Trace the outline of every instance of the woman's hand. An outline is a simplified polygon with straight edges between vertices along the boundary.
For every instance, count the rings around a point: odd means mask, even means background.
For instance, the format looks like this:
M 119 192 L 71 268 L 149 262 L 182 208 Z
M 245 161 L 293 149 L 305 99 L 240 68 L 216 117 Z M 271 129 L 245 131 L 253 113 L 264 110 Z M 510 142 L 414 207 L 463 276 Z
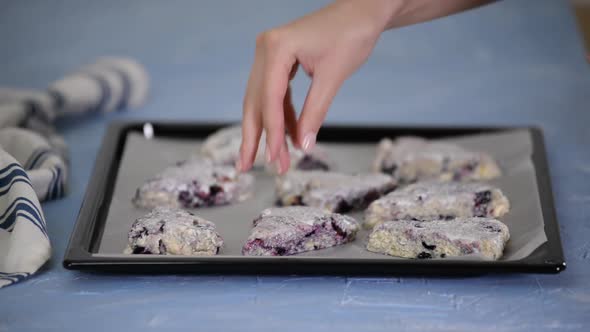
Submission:
M 380 35 L 384 30 L 430 20 L 484 4 L 492 0 L 340 0 L 318 11 L 280 27 L 262 33 L 257 38 L 254 62 L 249 79 L 243 105 L 243 136 L 239 159 L 236 166 L 239 171 L 246 171 L 251 168 L 257 151 L 262 131 L 266 133 L 265 155 L 268 163 L 274 162 L 279 173 L 283 173 L 289 168 L 290 160 L 284 132 L 289 133 L 295 146 L 308 152 L 314 146 L 317 134 L 335 95 L 344 81 L 366 61 Z M 294 76 L 299 65 L 313 79 L 298 120 L 291 101 L 289 82 Z
M 265 159 L 269 163 L 274 162 L 279 173 L 285 172 L 290 166 L 289 154 L 285 139 L 285 131 L 289 133 L 295 146 L 307 151 L 314 146 L 317 133 L 337 91 L 345 80 L 364 63 L 371 52 L 380 34 L 387 25 L 392 0 L 349 0 L 336 2 L 320 10 L 286 25 L 262 33 L 257 37 L 255 59 L 249 79 L 243 106 L 243 139 L 237 168 L 242 171 L 250 169 L 256 154 L 262 130 L 266 133 Z M 305 101 L 301 115 L 298 121 L 290 97 L 289 82 L 294 76 L 299 65 L 313 79 Z

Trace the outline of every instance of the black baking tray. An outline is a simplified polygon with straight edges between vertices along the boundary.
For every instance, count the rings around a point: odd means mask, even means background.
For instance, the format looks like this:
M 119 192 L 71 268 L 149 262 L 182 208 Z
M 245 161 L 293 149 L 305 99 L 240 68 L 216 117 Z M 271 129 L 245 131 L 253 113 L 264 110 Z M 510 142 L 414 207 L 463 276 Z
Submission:
M 534 165 L 547 241 L 526 257 L 520 260 L 504 261 L 388 259 L 384 258 L 360 259 L 336 259 L 324 257 L 310 259 L 303 256 L 275 257 L 214 257 L 139 255 L 118 255 L 98 254 L 97 244 L 100 239 L 110 205 L 127 135 L 134 132 L 143 133 L 144 123 L 150 123 L 159 137 L 201 139 L 229 124 L 225 123 L 198 123 L 151 121 L 120 121 L 110 124 L 105 135 L 84 199 L 63 260 L 64 267 L 73 270 L 89 270 L 109 272 L 170 273 L 186 272 L 208 274 L 329 274 L 366 275 L 434 274 L 439 275 L 457 275 L 491 273 L 558 273 L 566 269 L 555 210 L 542 130 L 532 127 L 399 127 L 324 126 L 317 139 L 322 142 L 357 143 L 377 143 L 381 138 L 409 135 L 419 136 L 431 139 L 466 135 L 498 132 L 517 129 L 530 131 L 533 146 L 532 161 Z

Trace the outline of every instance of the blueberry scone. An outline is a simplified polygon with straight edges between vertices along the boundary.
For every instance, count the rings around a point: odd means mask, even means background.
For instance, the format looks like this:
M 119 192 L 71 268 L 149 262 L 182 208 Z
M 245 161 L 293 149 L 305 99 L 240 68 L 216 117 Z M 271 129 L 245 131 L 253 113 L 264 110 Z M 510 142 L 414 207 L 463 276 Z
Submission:
M 505 246 L 510 237 L 508 227 L 498 220 L 491 218 L 458 218 L 454 220 L 446 220 L 442 219 L 430 221 L 400 220 L 388 221 L 377 225 L 369 236 L 367 247 L 369 251 L 398 257 L 423 259 L 434 258 L 442 258 L 454 256 L 477 255 L 485 259 L 496 260 L 501 257 Z
M 499 218 L 505 215 L 510 209 L 509 200 L 501 190 L 488 184 L 475 182 L 451 182 L 426 181 L 416 183 L 392 192 L 370 204 L 365 213 L 363 226 L 370 228 L 381 222 L 402 219 L 426 220 L 439 219 L 451 219 L 461 217 L 486 217 Z
M 128 246 L 125 250 L 125 254 L 146 254 L 169 255 L 189 255 L 210 256 L 218 253 L 223 244 L 223 240 L 216 231 L 214 223 L 201 218 L 181 209 L 157 208 L 146 215 L 137 219 L 133 224 L 128 234 Z
M 251 195 L 253 188 L 253 176 L 249 174 L 240 174 L 233 167 L 213 165 L 209 160 L 195 158 L 180 162 L 158 174 L 138 188 L 133 199 L 134 204 L 140 207 L 151 208 L 162 206 L 176 208 L 195 208 L 209 206 L 223 205 L 242 201 Z
M 440 142 L 434 142 L 416 137 L 401 137 L 393 141 L 387 138 L 382 140 L 378 145 L 376 158 L 373 167 L 375 171 L 381 172 L 392 175 L 401 184 L 413 183 L 419 180 L 434 179 L 445 181 L 480 180 L 487 180 L 501 176 L 501 171 L 495 160 L 489 155 L 484 153 L 469 151 L 453 144 Z
M 332 172 L 309 171 L 305 172 L 299 171 L 291 171 L 276 179 L 276 188 L 278 199 L 277 204 L 282 206 L 297 205 L 310 206 L 343 213 L 353 210 L 365 209 L 371 202 L 394 189 L 395 184 L 391 176 L 379 173 L 354 175 Z
M 201 149 L 202 154 L 217 164 L 234 166 L 239 157 L 239 153 L 242 137 L 242 131 L 241 126 L 237 125 L 223 128 L 210 135 L 204 142 Z M 292 168 L 303 170 L 328 170 L 332 168 L 331 163 L 328 159 L 327 154 L 320 146 L 316 145 L 312 151 L 305 153 L 300 150 L 294 148 L 290 140 L 288 140 L 288 146 L 291 158 Z M 255 160 L 254 165 L 260 167 L 264 165 L 264 156 L 265 136 L 263 132 Z
M 254 221 L 254 226 L 242 250 L 243 255 L 254 256 L 280 256 L 289 255 L 336 246 L 352 241 L 359 229 L 359 225 L 356 220 L 348 216 L 334 213 L 311 207 L 284 207 L 280 208 L 270 208 L 263 211 Z

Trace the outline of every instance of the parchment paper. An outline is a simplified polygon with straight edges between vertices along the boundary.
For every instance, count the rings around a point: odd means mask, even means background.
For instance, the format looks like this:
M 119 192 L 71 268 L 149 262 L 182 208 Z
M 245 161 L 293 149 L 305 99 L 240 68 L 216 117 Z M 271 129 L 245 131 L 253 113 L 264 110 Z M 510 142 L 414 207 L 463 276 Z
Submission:
M 443 140 L 456 143 L 466 148 L 490 153 L 500 164 L 504 174 L 501 178 L 489 182 L 502 189 L 511 202 L 511 211 L 501 220 L 509 227 L 511 238 L 505 250 L 502 260 L 517 260 L 526 257 L 547 240 L 544 230 L 544 226 L 534 168 L 531 160 L 532 148 L 532 140 L 527 130 L 516 130 L 498 133 L 455 137 Z M 137 208 L 130 202 L 137 187 L 156 173 L 173 163 L 199 151 L 201 141 L 163 138 L 156 136 L 148 140 L 138 133 L 133 133 L 128 135 L 114 191 L 103 234 L 100 243 L 98 254 L 122 254 L 127 242 L 127 234 L 133 221 L 149 211 Z M 212 207 L 191 210 L 196 214 L 216 223 L 218 231 L 226 243 L 218 256 L 241 256 L 241 248 L 249 233 L 253 220 L 264 208 L 271 207 L 275 201 L 273 176 L 260 170 L 253 172 L 256 178 L 255 195 L 248 200 L 238 204 L 219 207 Z M 339 171 L 348 172 L 370 171 L 370 166 L 375 155 L 376 144 L 323 144 L 336 162 Z M 364 247 L 369 232 L 362 230 L 354 242 L 347 245 L 305 253 L 296 256 L 316 257 L 380 259 L 388 257 L 392 259 L 401 259 L 368 252 Z M 362 221 L 362 213 L 351 213 L 358 221 Z

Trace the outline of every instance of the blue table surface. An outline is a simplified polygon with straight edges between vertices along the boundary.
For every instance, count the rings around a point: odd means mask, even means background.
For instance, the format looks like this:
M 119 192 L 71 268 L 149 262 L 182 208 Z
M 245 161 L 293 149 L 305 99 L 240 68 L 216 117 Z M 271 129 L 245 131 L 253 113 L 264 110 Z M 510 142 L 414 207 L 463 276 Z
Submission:
M 101 55 L 129 55 L 145 64 L 152 78 L 152 92 L 146 106 L 131 112 L 59 122 L 59 128 L 71 146 L 70 193 L 66 198 L 44 204 L 53 251 L 52 259 L 40 273 L 19 284 L 0 290 L 0 331 L 21 331 L 47 328 L 95 331 L 114 329 L 172 328 L 208 331 L 276 330 L 353 331 L 406 330 L 410 331 L 461 330 L 492 331 L 587 331 L 590 321 L 590 154 L 588 148 L 590 141 L 590 72 L 571 11 L 565 1 L 543 0 L 505 1 L 453 17 L 384 33 L 368 63 L 343 86 L 326 120 L 331 123 L 366 124 L 472 124 L 537 125 L 544 129 L 559 221 L 568 269 L 559 275 L 493 275 L 459 278 L 423 277 L 358 278 L 346 277 L 147 275 L 103 275 L 66 271 L 60 264 L 85 191 L 105 127 L 110 120 L 136 118 L 181 119 L 189 121 L 239 121 L 241 114 L 241 104 L 257 33 L 319 8 L 326 1 L 82 1 L 1 1 L 0 6 L 0 85 L 43 88 L 52 80 Z M 309 80 L 299 76 L 294 82 L 295 101 L 301 106 Z

